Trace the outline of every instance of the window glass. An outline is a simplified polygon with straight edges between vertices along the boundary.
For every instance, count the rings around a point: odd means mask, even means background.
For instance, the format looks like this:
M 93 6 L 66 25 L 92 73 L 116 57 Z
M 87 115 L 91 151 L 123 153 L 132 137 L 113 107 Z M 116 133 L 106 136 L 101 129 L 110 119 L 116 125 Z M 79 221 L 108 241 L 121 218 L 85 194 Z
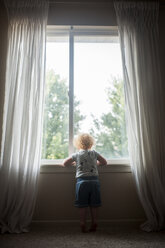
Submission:
M 74 130 L 74 136 L 81 132 L 87 132 L 93 135 L 96 141 L 95 149 L 108 159 L 119 159 L 128 158 L 126 129 L 125 122 L 123 84 L 121 56 L 119 40 L 117 35 L 105 35 L 99 34 L 91 35 L 92 31 L 88 30 L 88 35 L 77 35 L 78 27 L 73 33 L 73 29 L 69 31 L 57 29 L 56 32 L 51 28 L 47 43 L 46 52 L 46 83 L 44 113 L 43 135 L 42 146 L 42 159 L 63 159 L 69 155 L 69 149 L 73 151 L 72 136 L 72 130 Z M 69 101 L 72 97 L 74 104 L 72 112 L 72 101 Z M 69 34 L 73 34 L 73 39 L 69 39 Z M 74 72 L 70 78 L 69 72 Z M 73 125 L 68 123 L 72 123 L 72 115 L 73 117 Z M 69 42 L 73 42 L 71 47 Z M 73 61 L 73 64 L 69 63 L 69 61 Z
M 46 53 L 46 91 L 45 95 L 44 118 L 43 132 L 42 153 L 42 158 L 47 159 L 61 159 L 68 156 L 68 152 L 69 122 L 69 102 L 68 98 L 69 72 L 69 36 L 58 36 L 53 38 L 51 42 L 47 42 Z
M 127 147 L 127 140 L 125 126 L 124 101 L 121 56 L 120 47 L 118 37 L 108 36 L 75 36 L 74 51 L 74 87 L 75 101 L 74 105 L 75 109 L 74 116 L 75 123 L 74 128 L 74 133 L 83 132 L 91 133 L 95 137 L 97 150 L 108 159 L 113 158 L 122 158 L 128 156 Z

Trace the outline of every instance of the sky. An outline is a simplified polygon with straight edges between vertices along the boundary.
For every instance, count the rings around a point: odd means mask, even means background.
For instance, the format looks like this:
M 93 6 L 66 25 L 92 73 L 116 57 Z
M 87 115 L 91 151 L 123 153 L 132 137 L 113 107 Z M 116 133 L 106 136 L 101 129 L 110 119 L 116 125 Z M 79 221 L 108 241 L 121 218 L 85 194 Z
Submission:
M 74 92 L 76 99 L 80 100 L 80 110 L 82 114 L 88 116 L 82 125 L 82 131 L 87 133 L 89 128 L 92 124 L 91 114 L 95 115 L 98 119 L 103 113 L 108 113 L 110 107 L 107 102 L 106 89 L 109 86 L 111 78 L 114 76 L 122 78 L 122 68 L 120 47 L 119 43 L 105 43 L 75 42 L 74 47 Z M 57 74 L 60 74 L 61 79 L 65 78 L 69 85 L 69 46 L 68 42 L 59 43 L 55 42 L 47 42 L 47 70 L 54 69 Z

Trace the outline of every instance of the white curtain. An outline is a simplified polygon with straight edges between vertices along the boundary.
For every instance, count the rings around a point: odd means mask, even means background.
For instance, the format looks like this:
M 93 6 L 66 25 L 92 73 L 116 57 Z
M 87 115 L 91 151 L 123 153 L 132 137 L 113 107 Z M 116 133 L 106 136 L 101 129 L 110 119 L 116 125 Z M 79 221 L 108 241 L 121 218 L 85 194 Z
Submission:
M 8 35 L 8 50 L 6 71 L 5 98 L 3 118 L 3 128 L 0 167 L 0 228 L 2 233 L 6 232 L 15 233 L 26 232 L 32 219 L 36 196 L 40 163 L 42 120 L 45 74 L 45 55 L 46 33 L 46 28 L 48 8 L 48 3 L 43 0 L 6 0 L 5 2 L 8 13 L 9 20 Z
M 125 84 L 124 86 L 125 90 L 126 112 L 129 147 L 129 152 L 132 169 L 135 179 L 140 199 L 144 208 L 146 214 L 147 220 L 141 227 L 144 231 L 153 231 L 162 229 L 165 225 L 165 148 L 164 143 L 165 139 L 164 110 L 164 94 L 161 82 L 160 70 L 159 51 L 158 29 L 159 3 L 151 1 L 114 1 L 119 31 L 121 45 L 123 68 Z

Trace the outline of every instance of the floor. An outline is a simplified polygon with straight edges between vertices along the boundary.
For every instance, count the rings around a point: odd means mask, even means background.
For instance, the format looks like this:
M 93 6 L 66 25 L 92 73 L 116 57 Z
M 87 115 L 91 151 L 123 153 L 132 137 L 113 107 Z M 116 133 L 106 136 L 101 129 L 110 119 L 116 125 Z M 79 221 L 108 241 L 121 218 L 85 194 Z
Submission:
M 79 223 L 55 223 L 50 223 L 48 224 L 33 224 L 29 233 L 21 234 L 6 234 L 0 235 L 0 248 L 65 248 L 103 248 L 131 248 L 129 247 L 138 248 L 165 248 L 165 231 L 148 233 L 141 231 L 138 226 L 132 225 L 128 226 L 120 225 L 99 224 L 97 232 L 87 233 L 80 233 Z

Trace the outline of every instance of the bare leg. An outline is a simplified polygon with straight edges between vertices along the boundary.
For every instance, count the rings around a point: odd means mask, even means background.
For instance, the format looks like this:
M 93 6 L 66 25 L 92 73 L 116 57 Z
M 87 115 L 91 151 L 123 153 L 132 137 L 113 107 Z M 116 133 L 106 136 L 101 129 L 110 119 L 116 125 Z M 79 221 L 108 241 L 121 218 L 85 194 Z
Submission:
M 91 219 L 92 220 L 91 227 L 89 231 L 92 231 L 90 232 L 95 231 L 96 231 L 97 227 L 97 208 L 93 207 L 90 207 Z
M 86 232 L 86 218 L 87 208 L 79 208 L 80 216 L 80 222 L 81 230 L 82 232 Z

